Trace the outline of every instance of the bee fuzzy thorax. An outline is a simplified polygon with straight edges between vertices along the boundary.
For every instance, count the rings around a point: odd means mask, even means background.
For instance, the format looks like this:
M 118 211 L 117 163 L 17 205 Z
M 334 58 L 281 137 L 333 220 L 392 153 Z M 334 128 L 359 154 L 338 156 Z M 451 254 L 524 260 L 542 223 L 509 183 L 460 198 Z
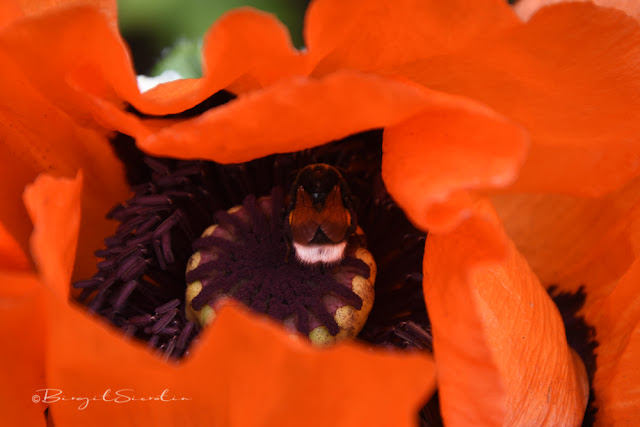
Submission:
M 336 244 L 305 244 L 293 243 L 294 250 L 298 261 L 304 264 L 326 264 L 328 265 L 337 263 L 343 259 L 347 245 L 347 240 Z
M 348 241 L 357 229 L 357 221 L 351 198 L 351 192 L 345 180 L 337 169 L 327 164 L 311 164 L 302 169 L 297 175 L 291 187 L 289 194 L 289 200 L 286 216 L 285 233 L 291 248 L 295 253 L 297 260 L 304 265 L 323 264 L 330 265 L 340 262 L 344 257 Z

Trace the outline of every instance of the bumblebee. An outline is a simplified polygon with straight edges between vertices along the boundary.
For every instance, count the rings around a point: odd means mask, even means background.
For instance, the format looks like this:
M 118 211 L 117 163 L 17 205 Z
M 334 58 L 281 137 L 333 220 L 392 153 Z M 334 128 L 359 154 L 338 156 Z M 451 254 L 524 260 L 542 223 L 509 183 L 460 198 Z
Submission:
M 288 206 L 286 211 L 285 224 L 284 228 L 289 247 L 293 249 L 298 260 L 304 264 L 334 264 L 343 259 L 349 238 L 354 234 L 357 228 L 357 220 L 351 197 L 351 192 L 345 180 L 337 169 L 329 165 L 320 163 L 306 166 L 297 175 L 290 189 Z

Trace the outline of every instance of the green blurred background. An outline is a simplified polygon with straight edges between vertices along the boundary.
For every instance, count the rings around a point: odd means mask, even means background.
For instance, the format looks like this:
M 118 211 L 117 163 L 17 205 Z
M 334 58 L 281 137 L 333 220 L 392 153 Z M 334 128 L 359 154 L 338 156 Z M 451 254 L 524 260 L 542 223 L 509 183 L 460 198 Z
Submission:
M 178 71 L 184 77 L 196 77 L 200 75 L 199 53 L 202 37 L 214 21 L 227 10 L 243 6 L 250 6 L 272 13 L 289 28 L 293 42 L 298 47 L 302 46 L 302 25 L 304 13 L 309 0 L 118 0 L 118 7 L 121 32 L 129 44 L 133 55 L 136 70 L 139 74 L 156 75 L 166 68 Z

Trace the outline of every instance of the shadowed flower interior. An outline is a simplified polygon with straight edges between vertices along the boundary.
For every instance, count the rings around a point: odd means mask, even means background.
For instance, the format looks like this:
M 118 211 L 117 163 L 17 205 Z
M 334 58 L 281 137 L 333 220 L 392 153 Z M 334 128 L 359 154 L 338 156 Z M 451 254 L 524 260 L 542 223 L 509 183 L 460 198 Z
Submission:
M 562 292 L 558 290 L 557 286 L 552 285 L 547 288 L 547 291 L 553 299 L 557 306 L 561 314 L 565 325 L 568 344 L 573 348 L 583 361 L 588 375 L 590 389 L 589 398 L 589 402 L 585 414 L 582 425 L 586 427 L 594 425 L 598 409 L 594 404 L 596 396 L 593 387 L 593 381 L 596 368 L 596 352 L 599 344 L 596 338 L 596 331 L 594 327 L 588 323 L 581 313 L 585 303 L 586 295 L 584 291 L 584 287 L 580 287 L 577 292 Z
M 380 329 L 377 333 L 367 324 L 362 334 L 374 343 L 381 334 L 387 334 L 390 342 L 422 348 L 429 348 L 428 322 L 420 287 L 424 234 L 411 226 L 384 188 L 380 175 L 381 149 L 381 132 L 370 132 L 304 152 L 269 156 L 245 164 L 223 165 L 212 162 L 164 159 L 145 156 L 134 148 L 131 139 L 121 135 L 113 144 L 127 165 L 134 195 L 130 200 L 115 207 L 107 216 L 120 222 L 115 235 L 105 239 L 106 248 L 97 251 L 96 255 L 104 260 L 98 263 L 98 273 L 92 278 L 75 283 L 75 287 L 83 289 L 79 297 L 90 309 L 105 317 L 128 334 L 148 341 L 169 356 L 179 357 L 197 330 L 185 317 L 185 272 L 188 259 L 194 251 L 202 251 L 213 244 L 219 245 L 227 255 L 215 265 L 225 270 L 229 282 L 209 280 L 219 286 L 205 286 L 200 295 L 192 295 L 193 310 L 198 311 L 223 287 L 228 291 L 232 283 L 255 281 L 271 275 L 266 298 L 254 287 L 244 287 L 243 293 L 232 295 L 257 311 L 266 312 L 281 321 L 294 312 L 298 320 L 297 329 L 307 333 L 319 324 L 327 326 L 332 336 L 338 333 L 336 321 L 328 314 L 337 308 L 321 310 L 329 293 L 357 309 L 362 308 L 362 298 L 326 273 L 339 267 L 351 279 L 354 274 L 368 279 L 372 272 L 369 265 L 355 256 L 360 234 L 352 236 L 347 255 L 337 266 L 305 266 L 295 260 L 285 242 L 282 224 L 283 190 L 288 188 L 295 173 L 307 164 L 325 162 L 342 168 L 352 189 L 360 225 L 366 236 L 369 248 L 382 270 L 376 284 L 382 303 L 374 305 L 371 320 Z M 213 236 L 197 238 L 212 223 L 236 228 L 248 237 L 258 239 L 253 247 L 235 251 L 232 243 Z M 308 319 L 291 308 L 265 303 L 276 298 L 278 281 L 284 296 L 288 284 L 312 316 Z M 257 225 L 250 230 L 225 210 L 241 204 Z M 187 273 L 187 282 L 204 281 L 207 271 L 216 266 L 209 262 L 204 262 Z M 255 208 L 256 199 L 270 194 L 272 214 L 263 217 Z M 302 280 L 322 283 L 324 288 L 313 297 L 296 283 Z M 404 292 L 407 298 L 391 298 Z M 239 259 L 245 250 L 246 258 Z M 397 329 L 399 334 L 388 333 Z

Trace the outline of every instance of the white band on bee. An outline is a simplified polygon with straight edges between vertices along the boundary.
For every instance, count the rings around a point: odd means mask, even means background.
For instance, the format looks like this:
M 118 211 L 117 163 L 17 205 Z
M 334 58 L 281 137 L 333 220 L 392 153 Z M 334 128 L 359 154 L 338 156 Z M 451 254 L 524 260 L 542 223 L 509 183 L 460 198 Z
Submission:
M 293 242 L 293 244 L 298 260 L 304 264 L 317 264 L 315 263 L 332 264 L 338 262 L 344 257 L 344 254 L 347 244 L 346 240 L 336 244 L 310 244 L 304 245 Z

